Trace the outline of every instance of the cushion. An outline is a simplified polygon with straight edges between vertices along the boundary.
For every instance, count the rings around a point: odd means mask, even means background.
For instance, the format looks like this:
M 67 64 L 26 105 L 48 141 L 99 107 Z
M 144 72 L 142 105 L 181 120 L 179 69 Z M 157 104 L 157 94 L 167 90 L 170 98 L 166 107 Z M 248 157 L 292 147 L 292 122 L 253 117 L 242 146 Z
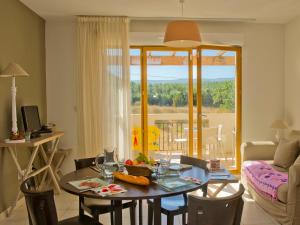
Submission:
M 294 164 L 300 164 L 300 154 L 295 161 Z
M 300 139 L 300 131 L 296 130 L 292 130 L 288 135 L 287 139 L 290 140 L 298 140 L 299 142 L 299 146 L 300 148 L 300 141 L 299 141 Z
M 90 198 L 84 198 L 84 205 L 89 206 L 105 205 L 109 205 L 110 207 L 111 203 L 111 200 L 96 199 Z M 123 203 L 123 204 L 131 201 L 127 200 L 125 200 L 121 202 Z
M 289 141 L 283 140 L 281 140 L 276 149 L 274 157 L 274 165 L 277 166 L 288 169 L 294 162 L 296 159 L 299 153 L 298 146 L 298 140 Z
M 287 203 L 288 187 L 288 184 L 284 184 L 280 186 L 277 191 L 277 196 L 278 200 L 284 203 Z

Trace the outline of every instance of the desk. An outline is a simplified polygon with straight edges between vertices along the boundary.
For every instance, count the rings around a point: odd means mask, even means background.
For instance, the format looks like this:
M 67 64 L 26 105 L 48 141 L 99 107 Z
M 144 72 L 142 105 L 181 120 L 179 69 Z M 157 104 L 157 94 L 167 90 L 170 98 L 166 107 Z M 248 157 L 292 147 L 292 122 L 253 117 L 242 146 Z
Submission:
M 41 137 L 30 140 L 23 143 L 5 143 L 4 141 L 0 141 L 0 149 L 8 150 L 14 162 L 18 172 L 18 176 L 21 177 L 20 183 L 22 182 L 28 178 L 28 177 L 35 176 L 40 173 L 44 172 L 40 185 L 42 187 L 46 179 L 48 172 L 50 175 L 50 177 L 58 193 L 62 192 L 61 191 L 59 185 L 52 168 L 51 164 L 55 153 L 56 153 L 59 140 L 64 134 L 63 132 L 55 132 L 48 134 L 43 134 Z M 18 160 L 16 152 L 19 148 L 31 148 L 31 155 L 25 170 L 22 169 Z M 32 166 L 34 161 L 38 154 L 39 151 L 43 159 L 45 165 L 38 169 L 32 172 Z M 21 193 L 19 189 L 14 203 L 7 211 L 7 216 L 9 216 L 16 205 Z M 48 150 L 52 153 L 48 157 L 44 148 L 42 145 L 50 142 L 52 142 L 52 147 Z

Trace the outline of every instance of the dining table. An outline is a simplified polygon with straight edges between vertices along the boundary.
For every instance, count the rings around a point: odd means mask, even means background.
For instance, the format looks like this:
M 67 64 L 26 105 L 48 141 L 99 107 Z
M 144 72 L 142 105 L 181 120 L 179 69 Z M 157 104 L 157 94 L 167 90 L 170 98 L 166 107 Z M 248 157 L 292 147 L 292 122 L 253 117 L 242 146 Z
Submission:
M 197 178 L 200 182 L 194 183 L 191 185 L 184 186 L 178 189 L 167 189 L 160 185 L 159 182 L 151 181 L 148 186 L 142 186 L 129 183 L 113 178 L 102 178 L 95 168 L 89 167 L 75 171 L 74 171 L 63 176 L 60 181 L 60 186 L 63 190 L 80 198 L 89 198 L 107 200 L 112 200 L 114 203 L 114 217 L 115 225 L 123 225 L 122 216 L 122 201 L 130 200 L 143 201 L 141 200 L 153 199 L 154 207 L 154 225 L 161 225 L 161 198 L 168 197 L 183 194 L 197 190 L 202 189 L 205 196 L 207 193 L 207 186 L 209 179 L 209 172 L 206 170 L 196 166 L 192 166 L 179 171 L 180 177 L 185 178 Z M 126 192 L 117 194 L 102 196 L 96 193 L 91 191 L 87 191 L 83 192 L 72 186 L 69 182 L 73 181 L 86 179 L 91 178 L 96 178 L 96 177 L 101 179 L 108 183 L 113 183 L 119 185 L 126 190 Z

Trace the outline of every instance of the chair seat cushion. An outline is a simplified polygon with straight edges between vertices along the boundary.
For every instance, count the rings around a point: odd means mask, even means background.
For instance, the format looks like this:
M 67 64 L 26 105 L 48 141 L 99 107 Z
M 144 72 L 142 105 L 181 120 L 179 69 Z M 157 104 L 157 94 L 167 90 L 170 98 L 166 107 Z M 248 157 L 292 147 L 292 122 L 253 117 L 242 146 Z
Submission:
M 162 211 L 167 211 L 172 212 L 182 210 L 186 210 L 187 207 L 186 206 L 185 201 L 183 195 L 175 195 L 177 196 L 166 197 L 161 199 L 161 207 Z M 151 200 L 147 201 L 151 204 L 153 203 L 153 200 Z
M 92 218 L 85 215 L 83 217 L 79 219 L 78 215 L 77 217 L 74 217 L 70 218 L 60 221 L 59 221 L 58 225 L 102 225 L 101 223 L 97 222 Z
M 111 201 L 109 200 L 96 199 L 90 198 L 84 198 L 84 205 L 88 207 L 90 206 L 101 205 L 111 205 Z

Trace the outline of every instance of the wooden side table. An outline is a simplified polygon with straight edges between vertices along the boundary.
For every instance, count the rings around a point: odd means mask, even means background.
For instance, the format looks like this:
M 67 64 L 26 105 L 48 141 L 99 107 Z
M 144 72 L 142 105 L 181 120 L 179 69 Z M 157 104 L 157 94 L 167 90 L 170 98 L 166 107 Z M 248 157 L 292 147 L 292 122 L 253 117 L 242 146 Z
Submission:
M 0 141 L 0 149 L 8 150 L 14 162 L 22 182 L 28 178 L 28 177 L 35 176 L 40 173 L 44 172 L 40 185 L 41 188 L 45 181 L 48 172 L 50 175 L 50 177 L 53 182 L 54 186 L 58 193 L 61 193 L 61 190 L 51 165 L 53 158 L 57 150 L 58 143 L 60 138 L 64 135 L 64 132 L 54 132 L 47 134 L 42 134 L 42 136 L 38 138 L 33 139 L 24 143 L 5 143 L 4 141 Z M 30 157 L 25 170 L 22 169 L 18 160 L 16 152 L 19 149 L 25 147 L 32 149 Z M 32 167 L 33 163 L 39 152 L 44 160 L 45 165 L 38 169 L 32 172 Z M 19 189 L 14 203 L 6 212 L 7 216 L 10 216 L 12 212 L 16 205 L 21 193 Z M 48 149 L 52 152 L 48 157 L 44 148 L 43 145 L 50 142 L 52 142 L 51 149 Z
M 233 183 L 238 183 L 239 181 L 239 179 L 230 173 L 228 170 L 224 169 L 224 175 L 222 176 L 223 175 L 218 176 L 214 176 L 214 173 L 212 172 L 209 173 L 209 179 L 208 184 L 220 184 L 220 186 L 213 192 L 209 190 L 208 189 L 208 193 L 207 193 L 209 197 L 216 197 L 228 184 Z

